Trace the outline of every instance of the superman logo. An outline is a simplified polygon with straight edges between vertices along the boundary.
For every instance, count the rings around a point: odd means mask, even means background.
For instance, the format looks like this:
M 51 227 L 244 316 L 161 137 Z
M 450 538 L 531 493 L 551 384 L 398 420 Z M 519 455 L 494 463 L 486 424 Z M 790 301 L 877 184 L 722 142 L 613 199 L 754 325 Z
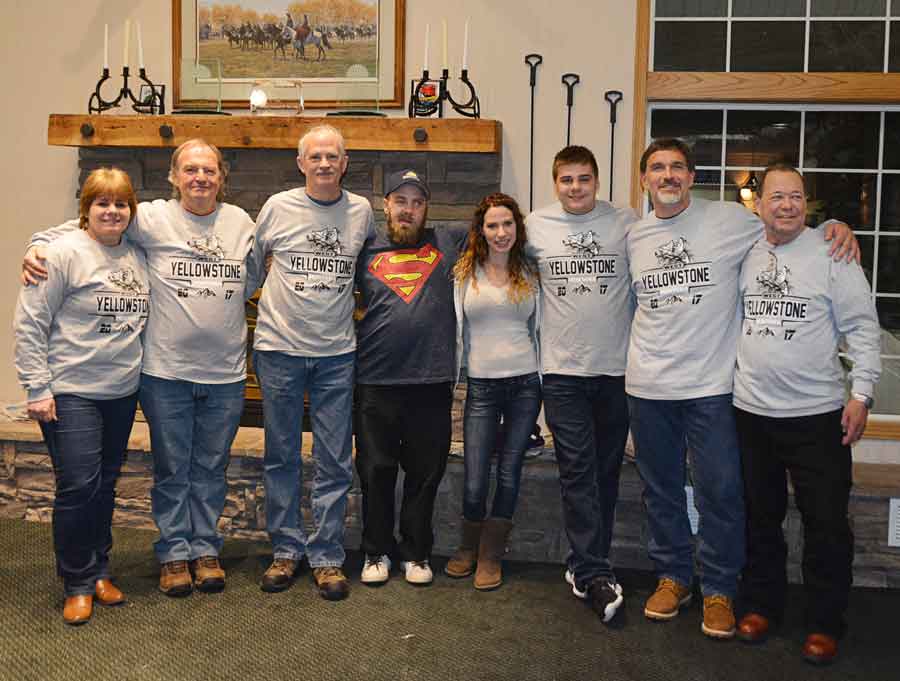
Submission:
M 371 261 L 368 267 L 369 272 L 389 288 L 408 304 L 412 301 L 425 284 L 443 258 L 443 254 L 431 244 L 427 244 L 419 249 L 405 249 L 379 253 Z

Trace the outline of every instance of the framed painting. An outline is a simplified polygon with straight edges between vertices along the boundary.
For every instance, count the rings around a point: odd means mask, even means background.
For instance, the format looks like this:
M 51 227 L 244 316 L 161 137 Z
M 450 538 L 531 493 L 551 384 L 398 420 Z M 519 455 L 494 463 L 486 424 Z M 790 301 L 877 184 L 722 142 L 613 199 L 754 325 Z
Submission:
M 405 0 L 173 0 L 173 104 L 175 108 L 229 108 L 248 108 L 251 86 L 261 82 L 274 89 L 275 97 L 269 97 L 270 106 L 297 106 L 290 98 L 300 83 L 305 108 L 403 107 L 405 12 Z M 279 99 L 278 90 L 285 87 L 284 99 Z

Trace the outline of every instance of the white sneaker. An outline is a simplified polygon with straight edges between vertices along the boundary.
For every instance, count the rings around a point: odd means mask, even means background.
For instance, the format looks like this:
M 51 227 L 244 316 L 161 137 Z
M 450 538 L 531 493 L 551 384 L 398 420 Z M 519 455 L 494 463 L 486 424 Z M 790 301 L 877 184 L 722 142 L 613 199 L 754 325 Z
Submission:
M 391 560 L 387 555 L 373 556 L 366 555 L 364 565 L 361 574 L 360 581 L 365 584 L 382 584 L 388 581 L 391 567 Z
M 426 585 L 432 583 L 433 579 L 433 573 L 428 561 L 402 561 L 400 565 L 402 570 L 405 574 L 405 578 L 408 583 L 416 585 Z
M 575 580 L 574 573 L 569 569 L 567 569 L 564 577 L 566 582 L 571 586 L 573 595 L 578 598 L 583 600 L 587 598 L 587 590 L 582 591 L 577 588 Z

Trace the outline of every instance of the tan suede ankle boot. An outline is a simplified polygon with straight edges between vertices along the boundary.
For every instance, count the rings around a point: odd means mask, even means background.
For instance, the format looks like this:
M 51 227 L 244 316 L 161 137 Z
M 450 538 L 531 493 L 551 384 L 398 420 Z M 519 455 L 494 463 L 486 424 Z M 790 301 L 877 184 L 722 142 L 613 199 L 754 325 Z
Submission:
M 460 578 L 471 575 L 474 570 L 482 529 L 482 522 L 467 521 L 464 517 L 461 528 L 461 538 L 459 546 L 445 567 L 445 572 L 449 577 Z
M 478 553 L 476 574 L 474 580 L 475 588 L 481 590 L 490 590 L 499 587 L 502 583 L 502 557 L 506 552 L 506 542 L 514 524 L 509 520 L 498 518 L 490 518 L 483 523 Z

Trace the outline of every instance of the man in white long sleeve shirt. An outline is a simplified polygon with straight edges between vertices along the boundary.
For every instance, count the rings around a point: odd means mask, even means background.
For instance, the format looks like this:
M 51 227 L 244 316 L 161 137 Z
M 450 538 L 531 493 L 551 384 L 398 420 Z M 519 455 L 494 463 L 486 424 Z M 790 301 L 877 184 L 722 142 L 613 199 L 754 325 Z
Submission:
M 804 524 L 803 567 L 808 632 L 802 655 L 812 663 L 828 663 L 835 659 L 852 581 L 853 537 L 847 518 L 851 477 L 851 445 L 862 436 L 880 369 L 880 330 L 868 282 L 858 263 L 833 262 L 819 236 L 805 226 L 806 200 L 802 175 L 789 165 L 774 165 L 762 175 L 756 206 L 765 226 L 765 238 L 758 241 L 744 260 L 740 281 L 743 315 L 734 386 L 734 403 L 743 470 L 748 533 L 747 562 L 743 572 L 742 589 L 747 613 L 738 624 L 738 636 L 749 643 L 764 640 L 771 625 L 782 620 L 786 594 L 786 546 L 782 529 L 787 503 L 786 474 L 789 470 L 795 497 Z M 853 367 L 849 375 L 851 399 L 845 401 L 845 379 L 838 353 L 844 341 Z

